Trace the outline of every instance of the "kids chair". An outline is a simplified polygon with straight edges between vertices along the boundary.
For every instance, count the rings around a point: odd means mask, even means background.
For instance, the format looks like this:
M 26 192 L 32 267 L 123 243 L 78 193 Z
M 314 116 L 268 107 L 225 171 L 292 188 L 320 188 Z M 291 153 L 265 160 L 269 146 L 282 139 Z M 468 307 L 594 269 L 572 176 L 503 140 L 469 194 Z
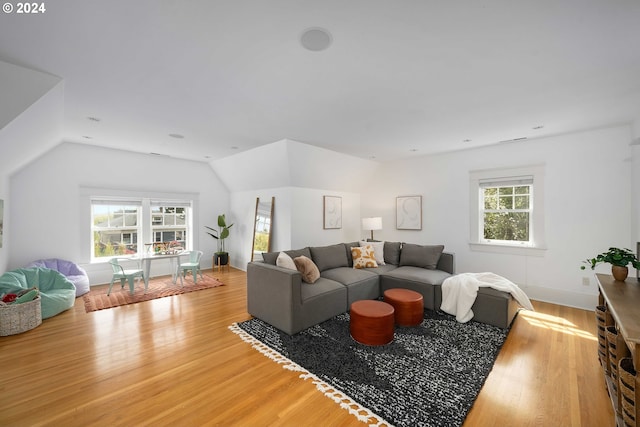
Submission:
M 133 295 L 134 291 L 134 281 L 137 277 L 139 283 L 141 278 L 144 279 L 144 275 L 143 270 L 139 268 L 133 269 L 125 269 L 120 263 L 124 261 L 132 261 L 128 258 L 114 258 L 109 261 L 113 270 L 113 274 L 107 294 L 109 297 L 114 281 L 119 279 L 121 282 L 121 288 L 124 288 L 125 281 L 129 281 L 130 294 Z M 145 293 L 147 289 L 147 283 L 145 280 Z
M 197 273 L 199 272 L 202 280 L 204 280 L 202 273 L 200 269 L 200 259 L 203 254 L 203 251 L 190 251 L 183 253 L 189 256 L 189 262 L 181 263 L 179 267 L 179 271 L 181 283 L 181 286 L 183 286 L 183 276 L 186 276 L 186 273 L 190 270 L 192 273 L 194 284 L 197 283 Z

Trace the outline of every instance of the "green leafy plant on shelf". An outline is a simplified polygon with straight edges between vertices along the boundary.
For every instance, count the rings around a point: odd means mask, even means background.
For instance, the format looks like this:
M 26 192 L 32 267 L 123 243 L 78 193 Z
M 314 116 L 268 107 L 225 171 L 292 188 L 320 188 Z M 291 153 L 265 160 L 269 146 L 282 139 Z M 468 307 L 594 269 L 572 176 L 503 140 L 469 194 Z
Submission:
M 599 263 L 608 263 L 614 266 L 627 267 L 630 263 L 635 269 L 640 269 L 640 262 L 634 253 L 629 249 L 623 248 L 623 249 L 611 247 L 608 251 L 597 255 L 595 258 L 588 259 L 582 262 L 588 265 L 593 270 Z M 582 264 L 581 269 L 583 270 L 587 267 Z

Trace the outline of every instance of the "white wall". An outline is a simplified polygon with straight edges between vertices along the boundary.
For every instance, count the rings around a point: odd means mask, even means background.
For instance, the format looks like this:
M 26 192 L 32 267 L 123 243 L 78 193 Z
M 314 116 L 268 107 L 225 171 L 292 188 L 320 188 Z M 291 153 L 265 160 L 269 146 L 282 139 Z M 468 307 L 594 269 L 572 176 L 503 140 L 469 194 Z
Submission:
M 294 187 L 283 187 L 270 189 L 231 193 L 231 210 L 236 221 L 230 239 L 233 243 L 233 250 L 229 252 L 234 266 L 244 269 L 251 258 L 254 218 L 256 198 L 267 199 L 275 196 L 271 251 L 278 251 L 302 248 L 308 246 L 319 246 L 357 240 L 360 236 L 360 194 L 356 193 Z M 338 196 L 342 198 L 342 229 L 323 229 L 323 195 Z
M 10 232 L 12 236 L 21 236 L 13 239 L 7 268 L 17 268 L 35 259 L 52 257 L 65 258 L 78 262 L 88 270 L 92 284 L 103 283 L 111 278 L 108 266 L 103 263 L 90 265 L 90 211 L 87 205 L 86 188 L 101 189 L 105 191 L 146 194 L 195 193 L 197 197 L 197 206 L 194 210 L 194 248 L 204 250 L 203 268 L 211 267 L 211 256 L 215 250 L 215 242 L 205 233 L 204 224 L 216 223 L 217 213 L 227 211 L 229 206 L 229 194 L 208 164 L 102 148 L 82 144 L 62 143 L 14 174 L 10 182 L 11 215 Z M 167 274 L 166 265 L 152 265 L 152 274 Z
M 318 188 L 341 191 L 359 191 L 371 176 L 377 166 L 376 162 L 291 140 L 285 139 L 279 141 L 210 162 L 213 169 L 221 177 L 230 193 L 287 187 Z
M 12 223 L 10 187 L 10 178 L 12 173 L 39 156 L 43 152 L 59 143 L 61 136 L 61 126 L 63 114 L 63 85 L 58 78 L 31 70 L 5 63 L 0 60 L 0 92 L 4 100 L 11 100 L 11 102 L 0 102 L 0 197 L 4 202 L 4 209 L 2 247 L 0 251 L 0 274 L 9 269 L 9 254 L 12 250 L 12 236 L 20 236 L 12 233 Z
M 532 298 L 592 309 L 596 301 L 597 289 L 592 272 L 579 270 L 582 260 L 604 251 L 611 246 L 635 248 L 636 239 L 631 230 L 631 126 L 621 126 L 458 152 L 382 164 L 368 192 L 362 193 L 363 215 L 383 215 L 383 230 L 375 234 L 385 240 L 396 240 L 426 244 L 445 244 L 446 250 L 456 253 L 457 272 L 493 271 L 510 279 L 521 286 Z M 472 251 L 469 246 L 469 171 L 482 169 L 545 164 L 545 220 L 547 249 L 542 256 L 500 254 Z M 423 228 L 420 232 L 395 230 L 395 197 L 403 195 L 423 195 Z M 609 266 L 602 266 L 597 271 L 608 272 Z M 583 285 L 583 277 L 588 277 L 589 286 Z

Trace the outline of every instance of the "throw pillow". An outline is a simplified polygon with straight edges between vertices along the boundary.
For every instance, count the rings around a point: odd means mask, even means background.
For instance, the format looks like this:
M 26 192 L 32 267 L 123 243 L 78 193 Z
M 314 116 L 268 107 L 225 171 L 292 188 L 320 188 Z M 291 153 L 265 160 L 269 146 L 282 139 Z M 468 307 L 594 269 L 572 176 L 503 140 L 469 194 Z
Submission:
M 401 243 L 399 242 L 394 242 L 384 241 L 384 258 L 386 264 L 391 264 L 396 266 L 400 263 Z
M 374 268 L 378 267 L 373 251 L 372 245 L 368 245 L 363 247 L 352 247 L 351 252 L 353 260 L 353 268 L 357 269 L 368 268 Z
M 313 262 L 313 261 L 305 256 L 300 256 L 293 259 L 293 260 L 298 271 L 300 271 L 302 275 L 302 280 L 307 283 L 314 284 L 320 277 L 320 273 L 317 267 Z
M 276 260 L 276 264 L 277 266 L 293 270 L 297 270 L 297 268 L 292 258 L 287 254 L 281 251 Z
M 343 244 L 332 245 L 319 247 L 310 247 L 311 257 L 318 268 L 320 272 L 330 269 L 341 267 L 348 267 L 348 262 L 347 253 Z
M 385 265 L 384 254 L 384 241 L 377 242 L 361 241 L 359 243 L 361 247 L 368 245 L 372 245 L 375 258 L 378 265 Z
M 400 266 L 412 266 L 430 269 L 436 269 L 437 264 L 444 249 L 444 245 L 435 245 L 431 246 L 425 245 L 420 245 L 404 243 L 401 250 L 400 257 Z
M 355 247 L 359 247 L 359 242 L 357 241 L 353 241 L 355 242 L 345 243 L 345 244 L 348 261 L 348 267 L 353 267 L 353 260 L 351 250 L 351 248 Z

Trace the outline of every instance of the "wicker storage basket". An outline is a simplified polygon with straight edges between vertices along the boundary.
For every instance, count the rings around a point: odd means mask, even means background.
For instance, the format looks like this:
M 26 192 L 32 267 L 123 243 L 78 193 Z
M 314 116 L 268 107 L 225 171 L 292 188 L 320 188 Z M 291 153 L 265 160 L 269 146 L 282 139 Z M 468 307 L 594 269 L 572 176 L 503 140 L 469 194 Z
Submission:
M 636 389 L 636 373 L 633 366 L 633 361 L 630 357 L 620 358 L 618 373 L 619 381 L 618 388 L 621 394 L 622 417 L 625 426 L 630 427 L 636 427 Z
M 608 351 L 606 333 L 606 308 L 603 304 L 602 306 L 597 306 L 595 311 L 597 331 L 598 341 L 598 355 L 600 363 L 603 368 L 605 372 L 605 375 L 610 376 L 610 368 L 608 356 Z
M 38 326 L 42 323 L 41 308 L 41 302 L 40 295 L 33 300 L 25 303 L 0 306 L 0 336 L 7 336 L 22 333 L 32 329 Z
M 618 369 L 618 363 L 617 340 L 617 331 L 615 326 L 608 326 L 606 329 L 606 338 L 608 346 L 608 356 L 610 364 L 609 363 L 611 376 L 614 381 L 614 385 L 617 387 Z
M 622 396 L 619 387 L 619 375 L 618 368 L 619 360 L 630 355 L 630 353 L 622 337 L 618 335 L 617 330 L 615 326 L 608 326 L 606 329 L 606 334 L 609 352 L 608 356 L 610 364 L 612 384 L 614 391 L 617 404 L 615 408 L 614 408 L 619 415 L 622 411 Z

